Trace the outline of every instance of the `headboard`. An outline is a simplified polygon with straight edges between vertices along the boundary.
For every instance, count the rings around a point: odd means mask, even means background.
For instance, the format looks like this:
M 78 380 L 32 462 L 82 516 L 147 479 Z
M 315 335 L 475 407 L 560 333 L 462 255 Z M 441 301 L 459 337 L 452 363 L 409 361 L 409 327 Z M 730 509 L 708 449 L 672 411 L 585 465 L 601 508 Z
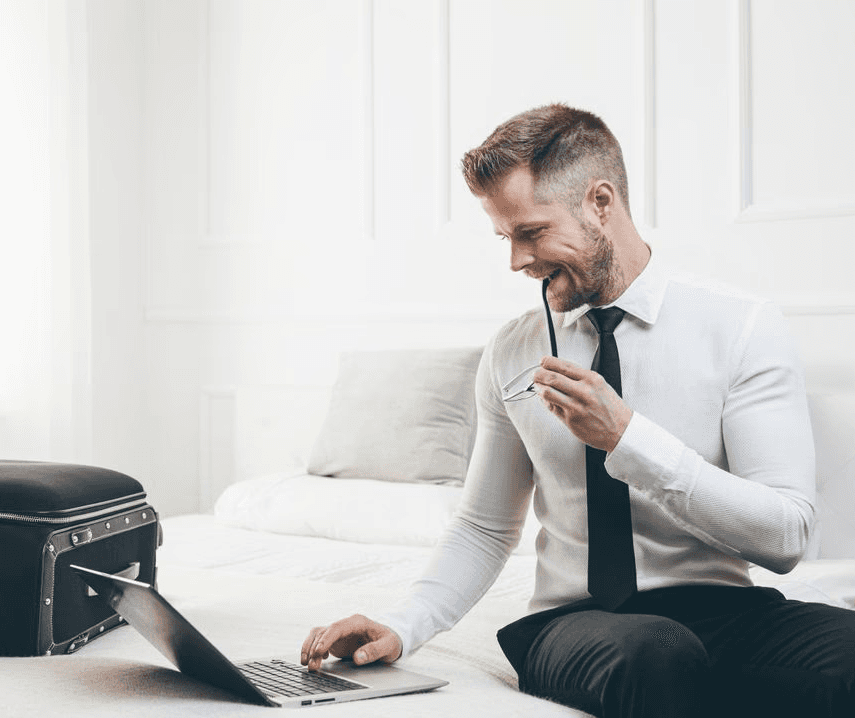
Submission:
M 836 394 L 809 394 L 809 402 L 817 459 L 817 524 L 808 553 L 808 558 L 855 558 L 855 392 Z
M 311 377 L 307 383 L 273 383 L 205 388 L 202 396 L 200 426 L 200 509 L 209 512 L 223 489 L 233 482 L 266 474 L 284 472 L 302 473 L 313 443 L 325 416 L 335 372 L 336 357 L 331 355 L 316 363 L 316 371 L 299 373 Z M 841 324 L 848 326 L 848 317 L 795 314 L 789 317 L 805 366 L 812 423 L 817 453 L 818 522 L 808 550 L 808 558 L 855 558 L 855 348 L 849 346 L 848 337 Z M 836 337 L 836 345 L 829 348 L 828 336 Z M 319 377 L 329 378 L 329 384 L 319 383 Z

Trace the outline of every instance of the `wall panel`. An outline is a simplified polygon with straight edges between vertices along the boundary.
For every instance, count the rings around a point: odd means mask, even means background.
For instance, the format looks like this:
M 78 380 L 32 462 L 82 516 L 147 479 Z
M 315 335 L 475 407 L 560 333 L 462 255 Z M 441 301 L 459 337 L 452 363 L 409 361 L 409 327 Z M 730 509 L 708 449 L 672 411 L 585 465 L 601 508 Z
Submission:
M 367 224 L 365 156 L 365 49 L 363 4 L 340 0 L 313 2 L 258 0 L 253 2 L 186 0 L 180 3 L 152 2 L 147 14 L 147 96 L 150 106 L 151 225 L 148 234 L 148 316 L 250 317 L 288 311 L 311 287 L 321 265 L 335 275 L 339 267 L 330 267 L 331 249 L 344 254 L 344 265 L 357 260 Z
M 855 65 L 855 44 L 852 37 L 855 24 L 855 3 L 831 0 L 809 3 L 792 0 L 742 0 L 747 49 L 742 60 L 747 63 L 743 76 L 751 85 L 745 101 L 750 103 L 749 125 L 744 130 L 750 134 L 750 151 L 745 159 L 743 182 L 745 186 L 746 218 L 770 220 L 855 213 L 855 179 L 851 170 L 855 162 L 855 143 L 849 141 L 855 114 L 855 85 L 846 79 Z
M 423 242 L 431 238 L 446 219 L 442 200 L 447 191 L 449 158 L 443 145 L 448 133 L 447 107 L 448 103 L 447 47 L 446 2 L 442 0 L 406 4 L 390 0 L 375 0 L 373 37 L 375 178 L 377 195 L 377 231 L 379 241 L 389 245 Z

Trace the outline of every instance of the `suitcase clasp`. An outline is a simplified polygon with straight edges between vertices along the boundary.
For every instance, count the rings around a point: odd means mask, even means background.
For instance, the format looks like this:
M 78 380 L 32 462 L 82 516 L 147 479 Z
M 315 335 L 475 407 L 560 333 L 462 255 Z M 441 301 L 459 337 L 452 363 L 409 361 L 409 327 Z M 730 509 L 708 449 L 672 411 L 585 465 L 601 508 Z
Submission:
M 88 631 L 81 634 L 74 639 L 70 644 L 68 648 L 67 652 L 70 653 L 75 651 L 87 643 L 89 639 L 89 633 Z
M 87 527 L 78 532 L 71 535 L 71 540 L 73 545 L 76 546 L 88 543 L 92 541 L 93 535 L 91 528 Z

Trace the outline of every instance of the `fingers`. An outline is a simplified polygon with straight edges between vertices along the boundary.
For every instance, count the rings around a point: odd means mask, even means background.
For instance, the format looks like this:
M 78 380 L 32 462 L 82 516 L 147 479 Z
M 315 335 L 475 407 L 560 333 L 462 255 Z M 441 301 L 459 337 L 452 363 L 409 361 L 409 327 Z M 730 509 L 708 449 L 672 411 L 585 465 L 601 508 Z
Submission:
M 535 388 L 546 408 L 558 418 L 582 442 L 595 448 L 612 451 L 620 439 L 632 415 L 632 411 L 601 375 L 593 371 L 584 369 L 570 362 L 552 357 L 545 357 L 541 362 L 541 368 L 532 376 Z
M 605 382 L 598 373 L 583 368 L 571 362 L 553 357 L 544 357 L 541 362 L 541 368 L 535 372 L 532 378 L 533 383 L 539 387 L 539 392 L 545 400 L 551 399 L 551 403 L 561 403 L 562 395 L 581 401 L 590 390 Z M 544 389 L 551 388 L 557 391 L 557 395 Z
M 398 659 L 401 654 L 402 646 L 399 638 L 395 633 L 390 630 L 379 639 L 365 645 L 356 652 L 353 656 L 354 662 L 358 665 L 362 665 L 382 660 L 388 662 L 392 662 Z
M 324 627 L 316 627 L 311 630 L 308 636 L 305 640 L 301 649 L 301 664 L 306 666 L 311 670 L 318 670 L 323 660 L 329 657 L 329 651 L 324 649 L 322 638 L 328 630 Z
M 578 380 L 595 373 L 566 360 L 551 356 L 546 356 L 541 359 L 540 366 L 544 369 L 561 374 L 571 379 Z
M 357 614 L 324 627 L 313 628 L 303 643 L 301 650 L 301 663 L 311 670 L 318 670 L 323 660 L 331 654 L 340 658 L 353 657 L 355 663 L 361 665 L 380 660 L 392 662 L 400 657 L 402 648 L 400 639 L 394 631 L 361 615 Z

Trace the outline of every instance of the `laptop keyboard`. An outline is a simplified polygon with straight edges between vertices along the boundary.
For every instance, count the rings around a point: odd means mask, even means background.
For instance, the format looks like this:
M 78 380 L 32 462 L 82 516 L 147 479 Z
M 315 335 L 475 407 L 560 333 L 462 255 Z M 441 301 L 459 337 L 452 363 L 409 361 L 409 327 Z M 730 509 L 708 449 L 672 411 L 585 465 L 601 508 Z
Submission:
M 306 668 L 276 659 L 269 661 L 257 661 L 241 664 L 237 667 L 260 689 L 272 695 L 294 697 L 323 694 L 333 692 L 366 688 L 363 685 L 334 676 L 310 672 Z

